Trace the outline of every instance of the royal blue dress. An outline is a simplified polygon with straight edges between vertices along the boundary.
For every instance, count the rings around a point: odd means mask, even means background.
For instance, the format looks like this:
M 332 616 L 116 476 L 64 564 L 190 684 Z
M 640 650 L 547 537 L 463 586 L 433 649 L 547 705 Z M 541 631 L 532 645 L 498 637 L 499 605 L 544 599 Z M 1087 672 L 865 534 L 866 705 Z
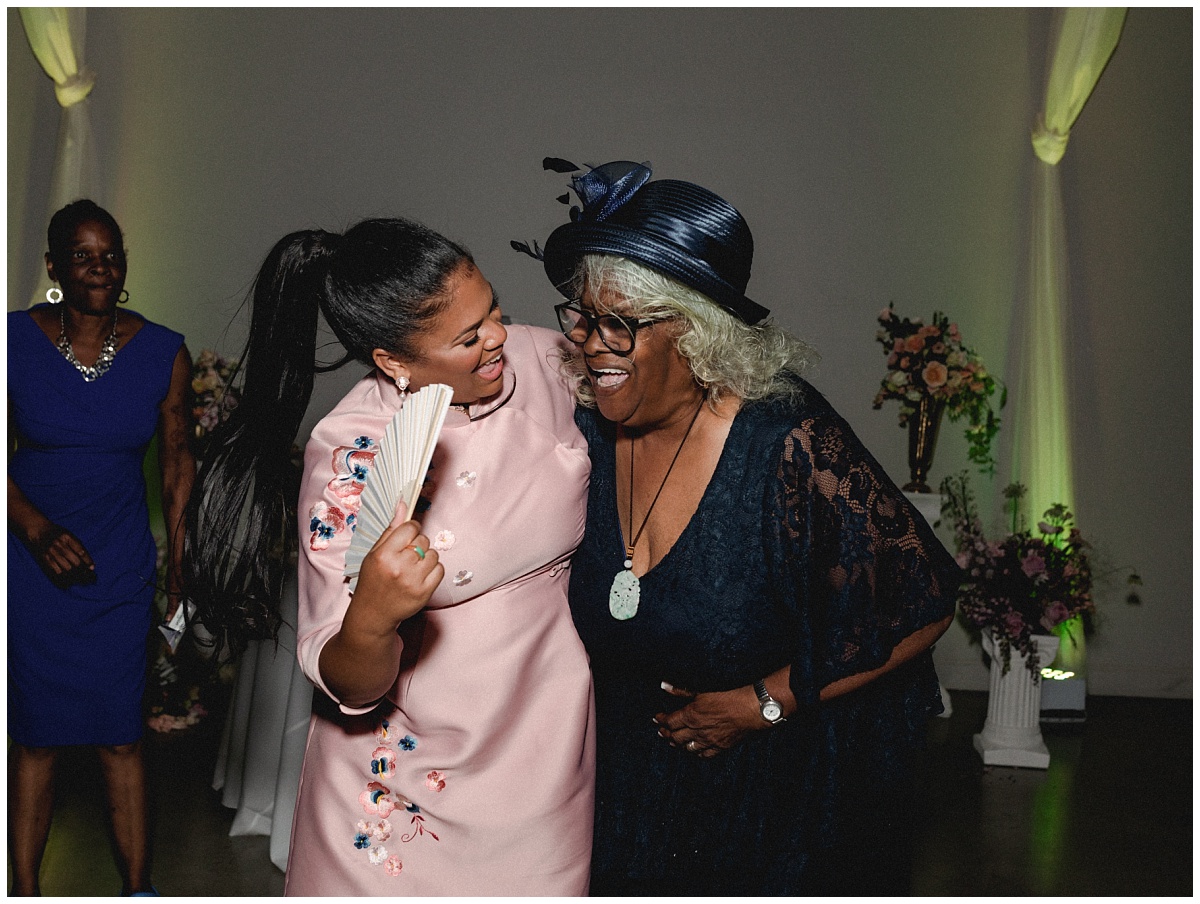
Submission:
M 915 816 L 904 808 L 927 718 L 942 709 L 932 659 L 927 653 L 854 693 L 818 704 L 819 689 L 836 680 L 883 665 L 900 639 L 953 613 L 959 570 L 949 554 L 843 420 L 814 388 L 804 382 L 799 400 L 751 402 L 741 406 L 699 508 L 671 550 L 641 581 L 640 607 L 633 618 L 620 622 L 609 613 L 609 587 L 623 566 L 624 550 L 616 504 L 614 430 L 592 410 L 577 413 L 593 462 L 585 537 L 571 565 L 570 605 L 593 667 L 597 713 L 597 785 L 592 894 L 790 895 L 901 887 L 903 863 L 886 863 Z M 660 689 L 661 681 L 699 693 L 744 687 L 787 665 L 800 710 L 783 723 L 754 732 L 720 755 L 702 759 L 658 737 L 653 716 L 686 703 Z M 881 882 L 859 882 L 872 872 Z
M 95 562 L 95 584 L 59 589 L 49 580 L 26 547 L 10 530 L 8 537 L 8 732 L 12 741 L 27 746 L 114 745 L 134 742 L 142 735 L 142 705 L 156 576 L 156 547 L 149 525 L 143 462 L 169 388 L 174 360 L 184 340 L 180 334 L 147 321 L 117 353 L 109 371 L 89 384 L 25 311 L 8 313 L 8 398 L 18 448 L 9 463 L 9 474 L 35 507 L 80 540 Z

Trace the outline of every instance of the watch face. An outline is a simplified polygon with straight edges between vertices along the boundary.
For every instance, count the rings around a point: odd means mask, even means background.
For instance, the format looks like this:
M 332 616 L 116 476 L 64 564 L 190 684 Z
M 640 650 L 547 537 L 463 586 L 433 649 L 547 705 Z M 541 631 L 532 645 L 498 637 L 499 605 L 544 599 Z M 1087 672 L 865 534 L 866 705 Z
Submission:
M 776 702 L 770 701 L 763 704 L 761 708 L 761 713 L 766 720 L 772 722 L 778 721 L 782 716 L 781 706 Z

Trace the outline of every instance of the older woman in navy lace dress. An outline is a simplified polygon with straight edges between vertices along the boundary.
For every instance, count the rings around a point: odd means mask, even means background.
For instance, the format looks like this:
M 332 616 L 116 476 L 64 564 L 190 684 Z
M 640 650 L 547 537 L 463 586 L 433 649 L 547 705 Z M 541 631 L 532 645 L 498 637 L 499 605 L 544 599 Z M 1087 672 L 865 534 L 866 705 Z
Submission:
M 905 837 L 914 816 L 908 801 L 926 719 L 941 708 L 930 648 L 951 621 L 958 567 L 847 424 L 801 375 L 812 353 L 807 346 L 763 320 L 770 313 L 745 295 L 754 245 L 746 222 L 726 201 L 694 183 L 651 179 L 648 167 L 619 161 L 572 179 L 583 206 L 548 238 L 543 254 L 547 275 L 568 301 L 556 307 L 562 329 L 576 345 L 581 407 L 577 416 L 593 461 L 586 534 L 571 568 L 572 613 L 592 660 L 597 702 L 598 779 L 592 894 L 700 894 L 897 893 L 905 891 Z

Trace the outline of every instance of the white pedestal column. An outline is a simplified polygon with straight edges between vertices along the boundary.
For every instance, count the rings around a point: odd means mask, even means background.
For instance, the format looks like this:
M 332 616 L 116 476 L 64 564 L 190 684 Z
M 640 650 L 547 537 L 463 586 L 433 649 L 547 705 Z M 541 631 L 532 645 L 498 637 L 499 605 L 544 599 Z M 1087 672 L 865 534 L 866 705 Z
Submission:
M 986 765 L 995 765 L 1047 769 L 1049 764 L 1049 752 L 1043 740 L 1040 728 L 1040 684 L 1035 682 L 1025 658 L 1013 649 L 1009 671 L 1002 675 L 1003 665 L 996 643 L 990 631 L 983 631 L 983 645 L 991 660 L 987 717 L 982 732 L 974 736 L 974 745 Z M 1048 665 L 1055 656 L 1059 641 L 1057 637 L 1037 635 L 1033 638 L 1038 669 Z

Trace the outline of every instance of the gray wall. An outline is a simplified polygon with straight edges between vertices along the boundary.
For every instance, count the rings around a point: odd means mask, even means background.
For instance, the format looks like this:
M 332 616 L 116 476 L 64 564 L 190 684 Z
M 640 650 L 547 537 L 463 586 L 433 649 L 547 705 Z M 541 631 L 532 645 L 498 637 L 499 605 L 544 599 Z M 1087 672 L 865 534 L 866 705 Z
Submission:
M 891 300 L 907 315 L 946 310 L 996 373 L 1006 373 L 1013 306 L 1023 284 L 1031 149 L 1028 137 L 1042 82 L 1049 10 L 571 9 L 91 9 L 88 13 L 86 61 L 100 76 L 89 106 L 106 182 L 97 199 L 111 208 L 126 230 L 134 308 L 185 333 L 193 353 L 207 346 L 235 355 L 245 332 L 237 308 L 264 253 L 285 232 L 314 225 L 338 230 L 365 216 L 402 212 L 469 245 L 514 320 L 549 325 L 554 294 L 535 262 L 510 250 L 508 240 L 542 238 L 564 218 L 565 178 L 539 168 L 546 154 L 594 164 L 621 157 L 652 162 L 657 177 L 696 180 L 739 206 L 754 230 L 758 253 L 749 293 L 824 354 L 815 380 L 900 484 L 906 479 L 905 442 L 893 405 L 878 412 L 869 407 L 885 364 L 874 338 L 876 312 Z M 1140 569 L 1145 604 L 1128 607 L 1119 577 L 1100 589 L 1101 626 L 1088 645 L 1091 693 L 1191 696 L 1191 9 L 1131 9 L 1121 44 L 1075 129 L 1062 169 L 1072 258 L 1071 325 L 1079 522 L 1106 562 Z M 25 306 L 44 247 L 48 177 L 58 118 L 51 83 L 37 68 L 12 8 L 8 10 L 9 308 Z M 936 653 L 950 688 L 986 688 L 981 655 L 956 625 Z M 966 443 L 949 423 L 939 443 L 934 478 L 966 467 Z M 305 431 L 358 374 L 346 371 L 320 382 Z M 975 480 L 989 513 L 1003 480 Z

